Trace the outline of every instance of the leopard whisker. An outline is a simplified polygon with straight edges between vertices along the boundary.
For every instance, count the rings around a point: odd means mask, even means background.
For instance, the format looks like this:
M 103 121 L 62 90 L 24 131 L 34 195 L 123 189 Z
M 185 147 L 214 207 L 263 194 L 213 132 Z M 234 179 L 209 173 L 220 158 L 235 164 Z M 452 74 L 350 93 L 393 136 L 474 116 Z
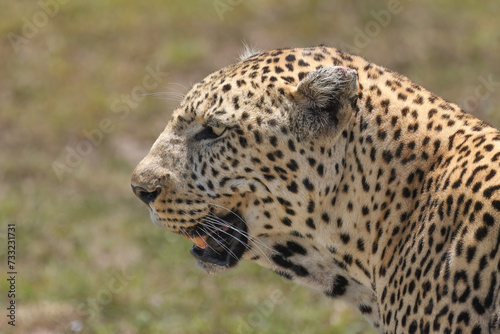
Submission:
M 215 238 L 212 239 L 222 248 L 229 253 L 230 256 L 237 260 L 238 260 L 238 258 L 229 247 L 225 246 L 222 242 L 219 241 Z M 204 233 L 206 234 L 210 234 L 208 231 L 203 228 L 201 228 Z M 207 243 L 207 246 L 211 248 L 214 252 L 219 253 L 214 249 Z M 201 237 L 201 236 L 198 232 L 197 234 Z
M 253 248 L 249 245 L 244 243 L 240 240 L 234 236 L 227 232 L 223 230 L 218 226 L 216 224 L 220 225 L 225 226 L 219 222 L 209 223 L 211 222 L 206 221 L 207 224 L 214 229 L 229 236 L 234 239 L 241 243 L 247 250 L 251 252 L 255 255 L 259 255 L 259 251 L 271 264 L 271 261 L 265 252 L 260 248 L 258 244 L 259 240 L 251 237 L 249 237 L 249 240 L 253 241 L 255 245 L 255 248 Z M 243 231 L 238 230 L 239 234 Z M 267 245 L 263 245 L 266 246 L 267 248 Z
M 218 244 L 225 250 L 235 259 L 238 260 L 238 257 L 226 246 L 222 243 L 217 240 L 218 239 L 213 238 L 214 241 Z M 183 214 L 189 217 L 189 218 L 194 220 L 198 223 L 201 224 L 201 223 L 198 219 L 194 219 L 190 214 L 186 213 Z M 210 231 L 208 231 L 202 227 L 201 226 L 201 230 L 207 235 L 210 235 Z M 218 253 L 216 250 L 207 243 L 205 245 L 215 252 Z M 201 239 L 202 235 L 197 231 L 198 232 L 196 232 Z M 233 237 L 241 243 L 241 241 L 233 236 L 231 234 L 231 237 Z M 221 230 L 219 231 L 226 233 L 225 231 Z M 243 243 L 242 244 L 246 247 L 248 246 Z
M 274 251 L 270 247 L 258 239 L 254 237 L 247 232 L 246 231 L 242 231 L 234 227 L 233 225 L 226 222 L 217 216 L 212 213 L 208 213 L 206 217 L 211 217 L 213 223 L 216 223 L 224 227 L 237 231 L 242 234 L 250 240 L 251 240 L 256 243 L 260 243 L 263 246 L 271 251 Z
M 268 249 L 269 251 L 274 252 L 274 250 L 264 243 L 256 238 L 255 238 L 248 233 L 249 232 L 242 231 L 236 228 L 230 224 L 224 221 L 220 218 L 210 213 L 207 217 L 210 215 L 213 217 L 211 222 L 213 226 L 213 224 L 217 224 L 234 230 L 242 234 L 255 244 L 255 246 L 266 259 L 271 263 L 271 261 L 267 255 L 264 251 L 259 245 L 259 244 L 264 247 Z M 259 255 L 256 251 L 252 249 L 252 251 L 255 255 Z M 231 235 L 231 236 L 239 241 L 237 238 Z M 228 232 L 222 231 L 226 234 Z M 246 245 L 247 249 L 250 249 L 247 247 Z
M 218 223 L 218 224 L 228 228 L 239 232 L 252 241 L 261 243 L 262 246 L 264 246 L 270 250 L 272 250 L 271 248 L 262 242 L 245 231 L 242 231 L 236 228 L 231 224 L 225 221 L 212 213 L 210 213 L 205 216 L 207 217 L 212 217 L 213 221 Z M 248 228 L 249 228 L 247 223 L 245 222 Z M 242 219 L 239 217 L 238 217 L 238 218 Z

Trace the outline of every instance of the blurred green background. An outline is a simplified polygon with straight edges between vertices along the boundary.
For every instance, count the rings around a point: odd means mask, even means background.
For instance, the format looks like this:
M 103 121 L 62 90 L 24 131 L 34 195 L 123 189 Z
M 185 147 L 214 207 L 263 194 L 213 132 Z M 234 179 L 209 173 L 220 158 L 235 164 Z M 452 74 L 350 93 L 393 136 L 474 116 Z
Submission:
M 74 1 L 70 0 L 4 1 L 0 13 L 0 141 L 0 233 L 1 311 L 0 331 L 4 333 L 301 333 L 371 333 L 370 327 L 354 309 L 288 282 L 252 264 L 243 262 L 237 269 L 219 277 L 202 274 L 189 254 L 190 243 L 151 224 L 146 208 L 132 194 L 129 183 L 131 172 L 163 129 L 180 96 L 208 73 L 235 61 L 244 41 L 261 49 L 321 44 L 340 46 L 397 71 L 496 126 L 500 126 L 500 81 L 500 1 L 335 1 L 219 0 L 211 1 L 154 0 L 134 1 L 100 0 Z M 15 330 L 7 325 L 6 237 L 8 223 L 16 224 L 17 314 Z

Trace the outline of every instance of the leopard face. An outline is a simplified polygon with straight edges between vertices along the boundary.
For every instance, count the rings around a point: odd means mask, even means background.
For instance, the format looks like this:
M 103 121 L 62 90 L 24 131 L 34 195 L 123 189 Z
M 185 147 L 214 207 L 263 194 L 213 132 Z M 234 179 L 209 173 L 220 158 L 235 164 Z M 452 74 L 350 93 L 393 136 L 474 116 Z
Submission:
M 154 223 L 195 242 L 191 252 L 200 266 L 210 274 L 234 268 L 241 260 L 253 261 L 288 279 L 320 291 L 329 297 L 343 299 L 354 305 L 376 328 L 385 333 L 492 333 L 499 330 L 500 316 L 500 223 L 500 179 L 497 175 L 500 158 L 500 132 L 395 72 L 335 49 L 320 47 L 275 50 L 254 55 L 213 73 L 195 85 L 185 97 L 146 157 L 137 166 L 132 176 L 132 189 L 147 206 Z
M 291 222 L 289 216 L 294 213 L 290 203 L 290 196 L 300 198 L 297 181 L 312 187 L 320 178 L 299 178 L 299 165 L 307 163 L 308 153 L 297 157 L 297 152 L 310 152 L 311 146 L 323 141 L 330 157 L 336 155 L 340 157 L 346 138 L 339 139 L 356 106 L 358 86 L 356 72 L 341 66 L 322 67 L 306 75 L 294 84 L 271 74 L 259 86 L 251 80 L 260 66 L 264 77 L 269 72 L 265 57 L 257 56 L 213 74 L 194 87 L 181 104 L 145 159 L 136 167 L 132 181 L 135 193 L 148 205 L 153 222 L 172 231 L 199 242 L 192 251 L 200 266 L 209 272 L 221 271 L 234 266 L 243 257 L 255 260 L 268 256 L 269 244 L 258 239 L 290 234 Z M 269 93 L 264 96 L 258 91 L 264 86 Z M 328 167 L 317 167 L 323 175 Z M 285 188 L 290 194 L 279 195 Z

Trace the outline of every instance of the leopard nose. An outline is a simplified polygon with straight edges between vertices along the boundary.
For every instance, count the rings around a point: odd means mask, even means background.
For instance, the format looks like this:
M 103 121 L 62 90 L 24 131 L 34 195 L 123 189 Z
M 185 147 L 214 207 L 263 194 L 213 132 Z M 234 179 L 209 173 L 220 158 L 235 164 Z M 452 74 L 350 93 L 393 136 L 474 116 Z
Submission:
M 161 188 L 157 188 L 153 191 L 149 191 L 139 186 L 134 186 L 132 183 L 132 189 L 135 195 L 142 201 L 147 204 L 154 202 L 157 197 L 160 193 L 161 192 Z

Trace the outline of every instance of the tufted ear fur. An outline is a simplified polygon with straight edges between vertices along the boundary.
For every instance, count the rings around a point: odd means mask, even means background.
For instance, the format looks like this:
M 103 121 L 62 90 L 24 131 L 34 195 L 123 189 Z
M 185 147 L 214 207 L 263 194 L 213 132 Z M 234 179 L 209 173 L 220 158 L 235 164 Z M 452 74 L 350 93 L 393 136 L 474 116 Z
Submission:
M 292 97 L 298 108 L 293 112 L 292 121 L 295 128 L 303 135 L 316 135 L 326 133 L 336 132 L 344 127 L 349 119 L 356 105 L 357 99 L 358 81 L 356 71 L 342 66 L 336 66 L 332 67 L 324 67 L 309 73 L 299 83 L 295 92 L 292 93 Z

